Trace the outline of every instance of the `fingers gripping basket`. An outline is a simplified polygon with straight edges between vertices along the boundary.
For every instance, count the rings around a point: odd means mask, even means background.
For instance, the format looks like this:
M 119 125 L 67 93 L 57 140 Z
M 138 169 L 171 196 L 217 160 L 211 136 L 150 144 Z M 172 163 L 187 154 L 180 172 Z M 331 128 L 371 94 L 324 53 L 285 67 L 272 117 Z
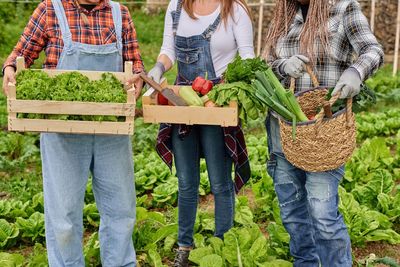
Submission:
M 281 140 L 283 151 L 288 161 L 298 168 L 312 172 L 319 172 L 331 170 L 338 168 L 348 160 L 356 146 L 356 134 L 354 113 L 352 111 L 352 100 L 351 98 L 347 100 L 346 108 L 337 112 L 330 118 L 325 118 L 324 108 L 315 116 L 315 120 L 298 123 L 296 129 L 296 139 L 292 138 L 292 123 L 280 118 L 279 120 Z M 315 115 L 318 108 L 328 104 L 325 98 L 329 90 L 319 87 L 318 81 L 312 72 L 308 67 L 308 71 L 312 79 L 315 88 L 296 94 L 296 97 L 302 109 L 306 116 Z M 335 103 L 339 96 L 337 93 L 329 102 L 330 108 Z M 294 80 L 291 81 L 291 90 L 294 90 Z

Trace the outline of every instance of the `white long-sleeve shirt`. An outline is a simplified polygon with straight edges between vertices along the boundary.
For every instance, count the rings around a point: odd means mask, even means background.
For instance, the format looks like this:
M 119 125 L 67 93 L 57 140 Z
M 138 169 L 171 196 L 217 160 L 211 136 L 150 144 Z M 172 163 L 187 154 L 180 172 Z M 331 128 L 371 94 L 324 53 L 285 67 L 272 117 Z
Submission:
M 234 58 L 237 52 L 243 58 L 254 58 L 253 33 L 252 22 L 245 9 L 235 2 L 233 16 L 229 16 L 226 26 L 222 19 L 217 29 L 211 36 L 210 46 L 213 63 L 217 77 L 224 72 L 228 65 Z M 190 18 L 186 11 L 182 8 L 180 19 L 177 31 L 177 35 L 185 37 L 202 34 L 207 27 L 214 22 L 220 12 L 220 5 L 214 12 L 208 15 L 202 16 L 195 14 L 197 20 Z M 175 46 L 172 26 L 173 22 L 171 12 L 177 9 L 177 0 L 171 0 L 169 4 L 165 18 L 165 22 L 163 40 L 163 44 L 160 53 L 166 55 L 174 63 L 176 58 L 174 47 Z

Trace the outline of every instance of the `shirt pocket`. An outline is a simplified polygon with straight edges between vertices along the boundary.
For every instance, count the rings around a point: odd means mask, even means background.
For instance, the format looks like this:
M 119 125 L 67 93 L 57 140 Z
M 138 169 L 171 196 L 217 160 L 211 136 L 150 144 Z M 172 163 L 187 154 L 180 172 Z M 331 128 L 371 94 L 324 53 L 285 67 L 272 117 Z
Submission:
M 102 37 L 101 44 L 108 44 L 116 42 L 116 35 L 114 27 L 103 27 L 100 31 L 101 39 Z
M 339 17 L 338 16 L 334 16 L 329 18 L 327 28 L 328 26 L 328 32 L 330 37 L 333 37 L 339 30 L 341 22 Z
M 334 16 L 329 19 L 328 22 L 329 45 L 328 50 L 329 48 L 329 54 L 331 59 L 338 62 L 344 62 L 348 61 L 349 48 L 346 34 L 344 29 L 343 24 L 339 17 L 340 16 Z

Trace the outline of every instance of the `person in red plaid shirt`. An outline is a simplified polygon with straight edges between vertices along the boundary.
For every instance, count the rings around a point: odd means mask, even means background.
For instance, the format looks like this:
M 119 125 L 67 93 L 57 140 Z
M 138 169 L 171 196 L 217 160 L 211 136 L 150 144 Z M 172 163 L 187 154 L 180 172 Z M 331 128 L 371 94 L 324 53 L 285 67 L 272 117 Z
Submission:
M 135 194 L 131 140 L 129 136 L 116 136 L 42 133 L 40 137 L 42 164 L 45 211 L 46 241 L 49 266 L 85 266 L 82 250 L 83 224 L 82 219 L 85 190 L 89 172 L 93 176 L 92 184 L 97 206 L 101 217 L 99 235 L 102 266 L 136 266 L 136 257 L 133 245 L 132 234 L 135 221 Z M 17 56 L 24 56 L 27 67 L 31 66 L 41 51 L 45 49 L 46 57 L 43 67 L 49 69 L 110 71 L 123 71 L 124 61 L 132 61 L 134 73 L 143 72 L 143 65 L 140 54 L 134 26 L 127 8 L 111 0 L 45 0 L 38 5 L 15 48 L 3 66 L 4 78 L 3 87 L 7 95 L 7 86 L 9 82 L 15 83 L 15 61 Z M 135 84 L 136 96 L 140 95 L 142 83 L 137 74 L 130 82 Z

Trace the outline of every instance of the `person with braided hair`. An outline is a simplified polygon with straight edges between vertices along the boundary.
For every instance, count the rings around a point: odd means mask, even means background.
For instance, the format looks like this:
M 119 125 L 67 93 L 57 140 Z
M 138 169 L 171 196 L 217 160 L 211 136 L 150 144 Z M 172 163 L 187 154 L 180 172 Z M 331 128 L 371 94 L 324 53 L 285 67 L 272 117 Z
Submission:
M 366 18 L 362 13 L 357 0 L 276 0 L 276 13 L 266 38 L 263 56 L 269 63 L 277 76 L 285 86 L 289 87 L 291 78 L 296 78 L 296 92 L 303 91 L 313 87 L 310 75 L 305 72 L 307 63 L 312 67 L 323 88 L 334 88 L 333 94 L 340 94 L 340 98 L 350 98 L 360 93 L 361 83 L 371 75 L 382 65 L 384 56 L 382 48 L 371 31 Z M 273 179 L 276 192 L 279 202 L 283 225 L 290 235 L 290 251 L 294 259 L 294 266 L 321 266 L 326 267 L 335 266 L 352 267 L 351 245 L 348 232 L 342 216 L 338 210 L 339 197 L 338 192 L 339 184 L 344 174 L 344 167 L 324 172 L 308 172 L 294 166 L 285 158 L 281 145 L 278 120 L 270 112 L 266 120 L 270 156 L 267 165 L 268 172 Z

